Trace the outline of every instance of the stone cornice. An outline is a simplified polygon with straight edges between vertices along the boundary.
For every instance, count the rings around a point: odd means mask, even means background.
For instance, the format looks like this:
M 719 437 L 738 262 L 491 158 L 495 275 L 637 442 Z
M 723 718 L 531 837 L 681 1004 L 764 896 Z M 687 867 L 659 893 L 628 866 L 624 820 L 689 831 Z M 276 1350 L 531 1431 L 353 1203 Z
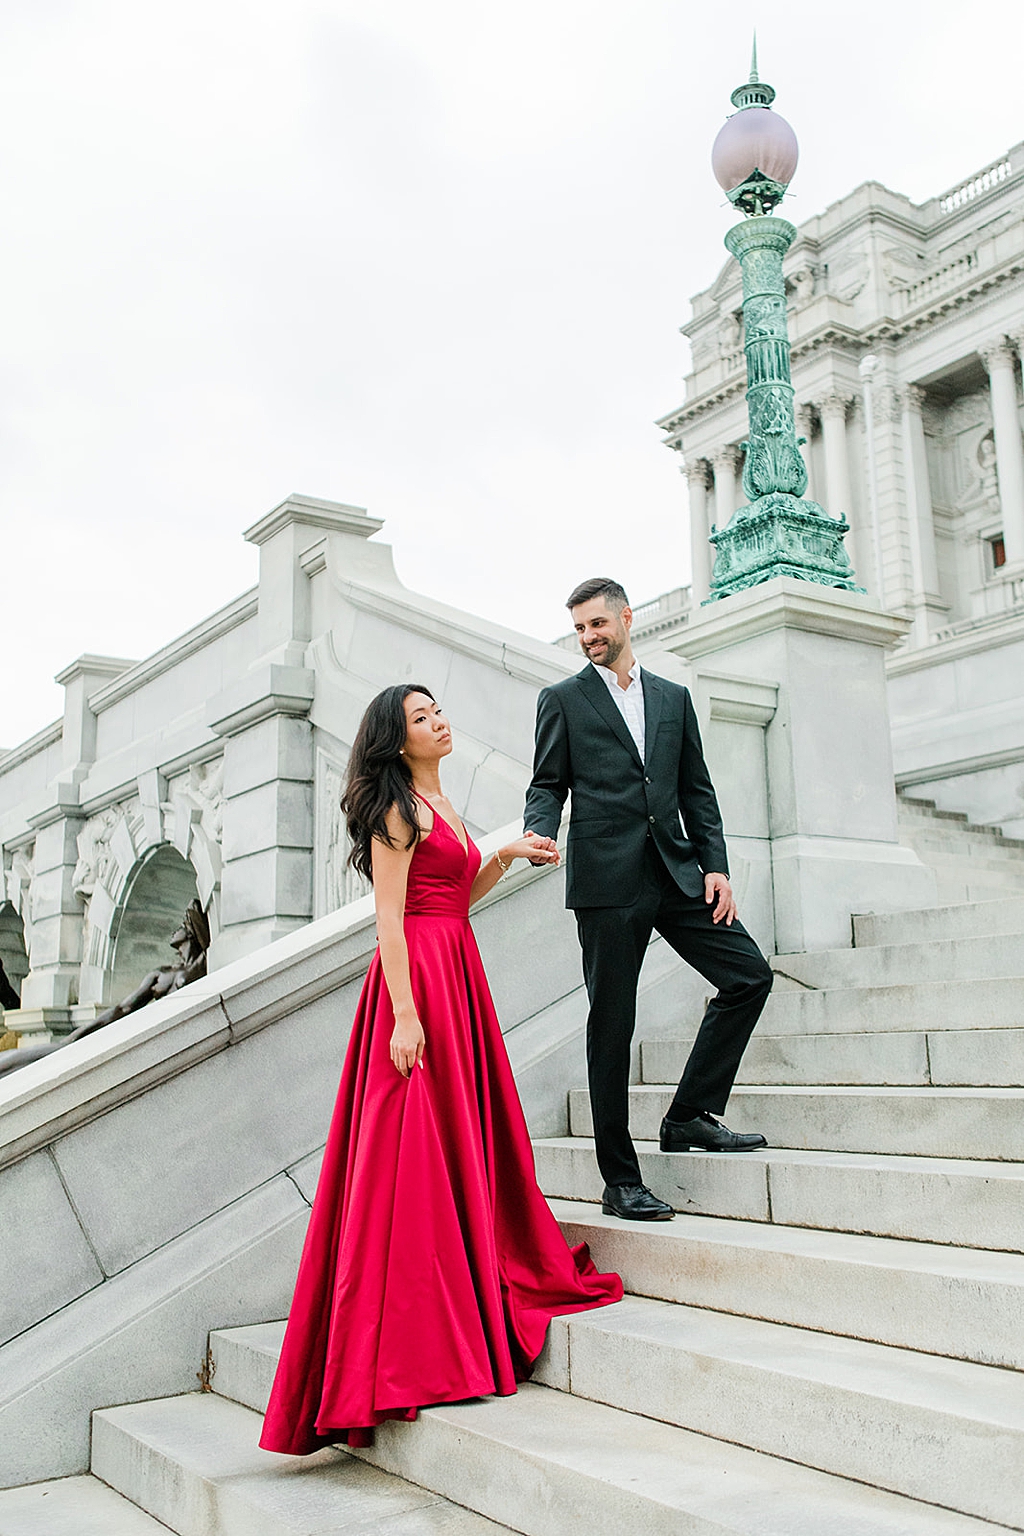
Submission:
M 259 588 L 252 588 L 150 657 L 140 662 L 92 695 L 88 703 L 95 714 L 99 714 L 148 682 L 160 676 L 257 614 Z
M 304 717 L 308 715 L 315 693 L 315 674 L 311 669 L 270 663 L 255 668 L 210 702 L 207 711 L 206 725 L 218 736 L 233 736 L 268 718 L 278 715 Z
M 861 641 L 890 649 L 908 632 L 911 622 L 877 608 L 871 598 L 785 577 L 779 577 L 743 591 L 701 610 L 701 620 L 693 619 L 673 650 L 688 661 L 779 628 L 791 628 Z
M 108 677 L 112 679 L 139 665 L 138 660 L 88 654 L 82 654 L 56 675 L 54 680 L 58 685 L 65 686 L 80 676 Z
M 242 536 L 250 542 L 261 546 L 283 528 L 291 524 L 351 534 L 366 538 L 380 530 L 384 525 L 382 520 L 371 518 L 364 508 L 293 494 L 246 531 Z
M 27 740 L 0 756 L 0 775 L 4 774 L 61 741 L 63 733 L 63 718 L 45 727 Z
M 356 583 L 338 580 L 337 586 L 347 600 L 355 606 L 441 644 L 446 648 L 486 663 L 521 681 L 540 687 L 548 685 L 579 669 L 577 664 L 564 664 L 558 646 L 536 640 L 536 652 L 526 647 L 519 636 L 428 599 L 419 598 L 404 589 L 389 589 L 386 593 Z
M 979 620 L 977 626 L 962 633 L 912 650 L 902 651 L 886 661 L 888 675 L 897 677 L 928 669 L 942 662 L 954 661 L 999 647 L 1024 641 L 1024 613 L 1018 612 Z

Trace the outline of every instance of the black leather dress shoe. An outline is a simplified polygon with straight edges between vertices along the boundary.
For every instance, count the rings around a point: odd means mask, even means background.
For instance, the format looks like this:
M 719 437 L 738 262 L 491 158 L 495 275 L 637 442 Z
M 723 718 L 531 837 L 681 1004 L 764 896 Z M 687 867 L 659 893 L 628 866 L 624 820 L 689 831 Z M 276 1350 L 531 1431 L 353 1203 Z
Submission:
M 666 1117 L 661 1123 L 659 1143 L 662 1152 L 679 1152 L 693 1150 L 724 1152 L 742 1152 L 767 1147 L 766 1137 L 758 1133 L 735 1133 L 708 1113 L 704 1113 L 686 1122 L 675 1122 Z
M 606 1186 L 603 1193 L 602 1212 L 628 1220 L 670 1220 L 675 1215 L 672 1207 L 654 1196 L 650 1190 L 641 1184 L 631 1185 Z

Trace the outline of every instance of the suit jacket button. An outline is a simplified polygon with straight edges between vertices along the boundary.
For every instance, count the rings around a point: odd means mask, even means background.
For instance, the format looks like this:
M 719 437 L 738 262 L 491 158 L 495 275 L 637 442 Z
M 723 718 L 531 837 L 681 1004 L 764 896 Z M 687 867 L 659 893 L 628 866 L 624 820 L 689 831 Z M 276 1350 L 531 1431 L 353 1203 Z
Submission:
M 652 816 L 649 817 L 650 824 L 651 822 L 652 824 L 656 822 L 656 817 L 652 815 Z
M 652 782 L 651 778 L 646 776 L 645 781 L 647 784 L 651 784 Z

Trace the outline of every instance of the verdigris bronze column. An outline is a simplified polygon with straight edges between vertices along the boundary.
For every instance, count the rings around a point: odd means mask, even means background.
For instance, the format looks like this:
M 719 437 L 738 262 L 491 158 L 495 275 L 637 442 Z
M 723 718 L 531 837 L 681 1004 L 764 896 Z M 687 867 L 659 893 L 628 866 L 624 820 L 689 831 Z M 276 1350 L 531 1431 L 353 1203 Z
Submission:
M 797 166 L 798 146 L 790 124 L 769 109 L 775 90 L 758 79 L 755 52 L 749 81 L 731 94 L 738 109 L 719 133 L 712 155 L 715 174 L 733 204 L 745 214 L 744 222 L 727 231 L 724 244 L 740 264 L 742 274 L 749 433 L 741 485 L 749 503 L 738 510 L 724 528 L 713 528 L 709 538 L 716 551 L 708 603 L 781 575 L 860 592 L 842 539 L 850 526 L 840 517 L 829 516 L 819 504 L 804 497 L 808 478 L 795 431 L 783 259 L 798 232 L 790 223 L 773 215 Z

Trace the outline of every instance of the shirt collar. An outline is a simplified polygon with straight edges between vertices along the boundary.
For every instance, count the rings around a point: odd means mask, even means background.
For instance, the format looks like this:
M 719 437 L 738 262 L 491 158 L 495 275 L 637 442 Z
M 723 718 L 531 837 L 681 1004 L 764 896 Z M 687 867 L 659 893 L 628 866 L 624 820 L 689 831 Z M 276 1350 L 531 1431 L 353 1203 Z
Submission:
M 621 688 L 614 670 L 591 662 L 594 669 L 610 689 L 614 688 L 621 692 L 629 691 Z M 639 661 L 635 659 L 633 664 L 630 668 L 628 674 L 633 682 L 639 683 L 641 670 Z

